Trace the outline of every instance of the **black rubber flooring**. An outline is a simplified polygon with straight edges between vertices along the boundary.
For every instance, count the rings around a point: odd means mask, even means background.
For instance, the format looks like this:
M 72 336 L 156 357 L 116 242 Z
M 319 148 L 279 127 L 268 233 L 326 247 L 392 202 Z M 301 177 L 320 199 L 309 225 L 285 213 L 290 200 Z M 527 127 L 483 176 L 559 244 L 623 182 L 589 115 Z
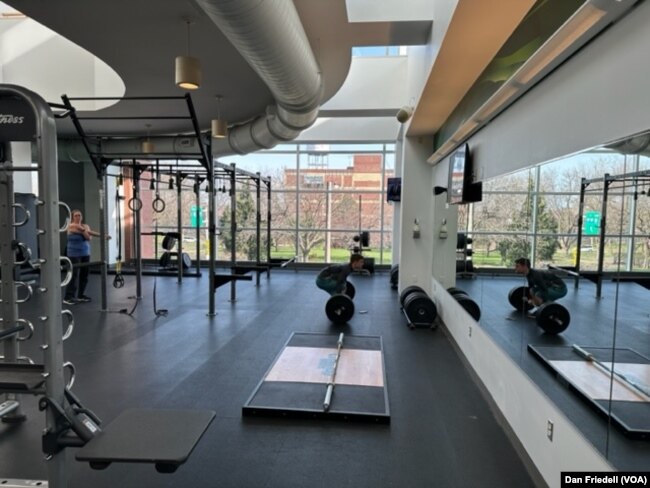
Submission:
M 527 350 L 527 346 L 570 346 L 576 344 L 584 348 L 605 348 L 630 349 L 650 359 L 650 291 L 638 284 L 604 282 L 602 299 L 597 299 L 595 284 L 581 279 L 579 289 L 574 289 L 574 280 L 567 280 L 568 294 L 559 301 L 571 312 L 571 323 L 565 331 L 558 335 L 546 335 L 532 319 L 523 317 L 510 306 L 507 299 L 509 290 L 525 284 L 521 277 L 502 277 L 480 276 L 476 279 L 458 280 L 456 286 L 466 291 L 480 305 L 482 313 L 480 324 L 490 335 L 554 402 L 594 445 L 618 470 L 650 470 L 650 440 L 636 440 L 628 438 L 619 429 L 568 386 L 564 385 Z M 650 404 L 645 405 L 650 416 Z
M 323 310 L 328 296 L 314 286 L 316 272 L 273 271 L 270 281 L 263 277 L 259 288 L 248 282 L 238 283 L 238 302 L 229 304 L 229 286 L 218 289 L 216 317 L 207 317 L 207 278 L 187 278 L 181 286 L 172 278 L 157 278 L 157 306 L 169 309 L 168 317 L 155 317 L 152 305 L 153 277 L 144 278 L 143 297 L 133 316 L 99 312 L 97 276 L 93 276 L 89 293 L 96 301 L 72 306 L 76 321 L 75 333 L 65 344 L 65 359 L 73 362 L 78 370 L 73 392 L 107 424 L 128 408 L 212 409 L 217 415 L 189 459 L 175 474 L 157 474 L 152 465 L 114 464 L 102 471 L 91 470 L 88 465 L 74 460 L 74 448 L 69 449 L 69 476 L 71 488 L 186 487 L 281 488 L 298 487 L 533 487 L 531 478 L 443 330 L 408 329 L 399 309 L 397 294 L 389 288 L 387 273 L 369 277 L 355 276 L 357 313 L 348 326 L 336 327 L 329 323 Z M 242 417 L 241 409 L 293 331 L 382 336 L 391 416 L 390 426 L 327 420 Z M 7 478 L 47 479 L 46 466 L 40 447 L 44 415 L 36 409 L 36 397 L 22 397 L 29 420 L 21 425 L 0 425 L 0 475 Z M 111 311 L 132 307 L 135 279 L 126 277 L 126 287 L 109 290 Z M 40 361 L 37 336 L 23 346 L 23 352 Z M 31 316 L 24 305 L 21 313 Z

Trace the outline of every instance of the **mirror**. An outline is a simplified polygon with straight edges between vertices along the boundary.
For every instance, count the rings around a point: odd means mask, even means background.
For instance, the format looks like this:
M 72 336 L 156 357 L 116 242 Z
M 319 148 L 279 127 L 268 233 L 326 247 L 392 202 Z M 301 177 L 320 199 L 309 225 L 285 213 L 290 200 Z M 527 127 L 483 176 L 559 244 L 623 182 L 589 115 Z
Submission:
M 640 470 L 650 457 L 650 442 L 641 439 L 650 437 L 650 338 L 648 301 L 650 284 L 650 132 L 485 181 L 482 202 L 460 207 L 458 229 L 471 239 L 472 273 L 459 274 L 456 286 L 465 290 L 482 307 L 481 325 L 562 410 L 614 467 L 621 470 Z M 515 310 L 508 301 L 510 288 L 527 285 L 525 278 L 514 273 L 514 260 L 521 256 L 530 258 L 533 269 L 548 270 L 563 278 L 567 286 L 567 295 L 557 301 L 570 313 L 570 327 L 558 334 L 549 334 L 537 326 L 537 320 Z M 603 179 L 606 174 L 612 175 L 605 184 Z

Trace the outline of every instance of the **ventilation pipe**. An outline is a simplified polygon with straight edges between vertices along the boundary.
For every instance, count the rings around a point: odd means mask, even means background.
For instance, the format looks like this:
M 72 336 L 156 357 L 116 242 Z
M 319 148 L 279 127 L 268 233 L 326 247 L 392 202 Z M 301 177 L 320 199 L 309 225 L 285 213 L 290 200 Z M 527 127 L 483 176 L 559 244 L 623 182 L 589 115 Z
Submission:
M 272 148 L 279 143 L 295 139 L 301 131 L 312 125 L 317 118 L 323 91 L 321 73 L 292 0 L 196 0 L 197 4 L 219 28 L 269 88 L 276 103 L 268 107 L 264 113 L 248 123 L 229 128 L 227 139 L 211 141 L 213 155 L 245 154 L 259 150 Z

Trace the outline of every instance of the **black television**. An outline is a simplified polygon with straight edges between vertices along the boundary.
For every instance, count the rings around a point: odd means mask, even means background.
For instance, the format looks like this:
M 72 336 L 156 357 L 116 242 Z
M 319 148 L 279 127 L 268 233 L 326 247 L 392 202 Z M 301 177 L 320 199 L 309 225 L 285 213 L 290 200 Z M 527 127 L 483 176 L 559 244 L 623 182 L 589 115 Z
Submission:
M 464 196 L 465 190 L 471 182 L 471 166 L 469 158 L 469 145 L 465 143 L 454 151 L 450 156 L 449 168 L 448 191 L 448 204 L 460 204 L 465 203 Z
M 401 177 L 391 177 L 387 179 L 387 202 L 401 202 Z

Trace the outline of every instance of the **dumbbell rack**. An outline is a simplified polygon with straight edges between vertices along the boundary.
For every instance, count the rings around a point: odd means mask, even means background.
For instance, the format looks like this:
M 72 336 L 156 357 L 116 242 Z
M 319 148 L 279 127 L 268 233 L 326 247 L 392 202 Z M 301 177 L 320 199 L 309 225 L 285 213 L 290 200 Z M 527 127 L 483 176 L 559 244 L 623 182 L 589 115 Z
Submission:
M 456 271 L 458 276 L 465 278 L 470 278 L 475 276 L 472 258 L 473 252 L 471 244 L 472 244 L 472 238 L 468 237 L 466 233 L 458 233 L 457 237 L 456 258 Z

